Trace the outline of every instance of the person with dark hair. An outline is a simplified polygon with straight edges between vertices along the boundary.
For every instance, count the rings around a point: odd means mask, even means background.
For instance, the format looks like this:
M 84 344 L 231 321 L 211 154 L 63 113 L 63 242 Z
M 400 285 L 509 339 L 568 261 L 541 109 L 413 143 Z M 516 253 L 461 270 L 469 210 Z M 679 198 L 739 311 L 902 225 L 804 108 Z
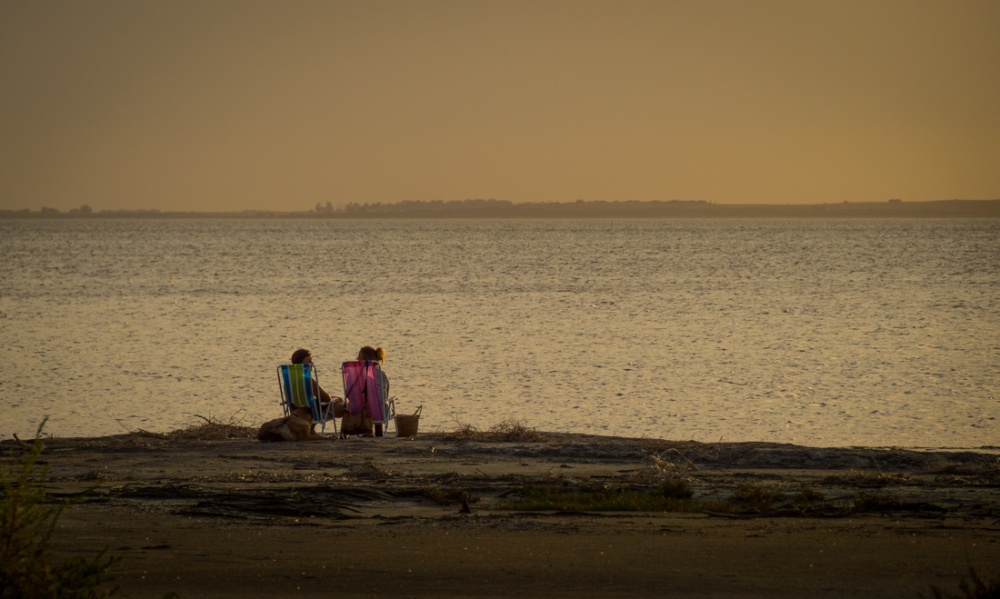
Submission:
M 291 363 L 294 364 L 311 363 L 311 352 L 306 349 L 299 349 L 292 353 L 291 359 Z M 308 357 L 309 361 L 305 361 Z
M 308 349 L 299 349 L 292 353 L 291 360 L 291 364 L 313 364 L 311 353 Z M 332 399 L 330 395 L 320 387 L 319 392 L 320 400 L 324 408 Z

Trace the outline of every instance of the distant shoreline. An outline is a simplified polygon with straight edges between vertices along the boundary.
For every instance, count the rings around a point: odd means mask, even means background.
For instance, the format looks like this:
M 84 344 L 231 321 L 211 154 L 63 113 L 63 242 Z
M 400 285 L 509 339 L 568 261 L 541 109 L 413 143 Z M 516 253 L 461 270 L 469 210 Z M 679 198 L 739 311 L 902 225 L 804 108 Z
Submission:
M 350 204 L 343 208 L 321 207 L 308 211 L 177 212 L 154 210 L 115 210 L 93 211 L 87 206 L 63 212 L 49 207 L 38 210 L 0 210 L 0 219 L 24 219 L 197 218 L 284 219 L 292 218 L 345 220 L 360 219 L 500 219 L 619 218 L 623 219 L 692 218 L 951 218 L 1000 218 L 1000 200 L 953 200 L 909 202 L 898 200 L 883 202 L 790 205 L 762 204 L 735 205 L 692 201 L 607 202 L 603 201 L 580 201 L 569 203 L 515 203 L 493 200 L 468 200 L 448 202 L 409 201 L 392 204 Z

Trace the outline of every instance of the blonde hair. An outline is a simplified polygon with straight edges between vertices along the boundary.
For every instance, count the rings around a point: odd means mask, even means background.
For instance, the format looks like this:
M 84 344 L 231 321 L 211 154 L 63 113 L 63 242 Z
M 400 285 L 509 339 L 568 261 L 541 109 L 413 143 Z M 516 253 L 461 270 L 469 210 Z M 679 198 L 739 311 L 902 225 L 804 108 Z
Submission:
M 357 359 L 363 360 L 383 362 L 385 358 L 385 351 L 382 347 L 374 348 L 370 346 L 363 346 L 359 352 Z

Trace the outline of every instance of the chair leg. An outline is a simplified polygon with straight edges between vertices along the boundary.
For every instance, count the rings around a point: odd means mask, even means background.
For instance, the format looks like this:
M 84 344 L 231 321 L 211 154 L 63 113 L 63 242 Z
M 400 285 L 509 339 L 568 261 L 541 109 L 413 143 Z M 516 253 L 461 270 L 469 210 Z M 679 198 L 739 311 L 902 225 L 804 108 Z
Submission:
M 396 422 L 396 418 L 395 397 L 388 399 L 388 405 L 390 410 L 390 414 L 389 418 L 393 425 L 397 437 L 399 436 L 398 431 L 398 425 Z M 388 433 L 388 422 L 386 428 Z
M 334 434 L 336 437 L 338 434 L 336 419 L 333 415 L 334 406 L 332 401 L 327 403 L 325 408 L 322 414 L 323 418 L 322 423 L 322 429 L 325 433 L 325 426 L 327 422 L 331 422 L 333 424 Z

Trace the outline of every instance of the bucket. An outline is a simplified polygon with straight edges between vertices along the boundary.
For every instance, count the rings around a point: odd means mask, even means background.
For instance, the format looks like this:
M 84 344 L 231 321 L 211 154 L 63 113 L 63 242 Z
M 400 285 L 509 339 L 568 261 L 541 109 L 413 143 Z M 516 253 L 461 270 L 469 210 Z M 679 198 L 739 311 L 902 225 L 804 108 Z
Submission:
M 419 418 L 422 407 L 422 405 L 417 408 L 415 413 L 411 415 L 397 415 L 396 418 L 397 437 L 413 437 L 417 435 L 418 429 Z

